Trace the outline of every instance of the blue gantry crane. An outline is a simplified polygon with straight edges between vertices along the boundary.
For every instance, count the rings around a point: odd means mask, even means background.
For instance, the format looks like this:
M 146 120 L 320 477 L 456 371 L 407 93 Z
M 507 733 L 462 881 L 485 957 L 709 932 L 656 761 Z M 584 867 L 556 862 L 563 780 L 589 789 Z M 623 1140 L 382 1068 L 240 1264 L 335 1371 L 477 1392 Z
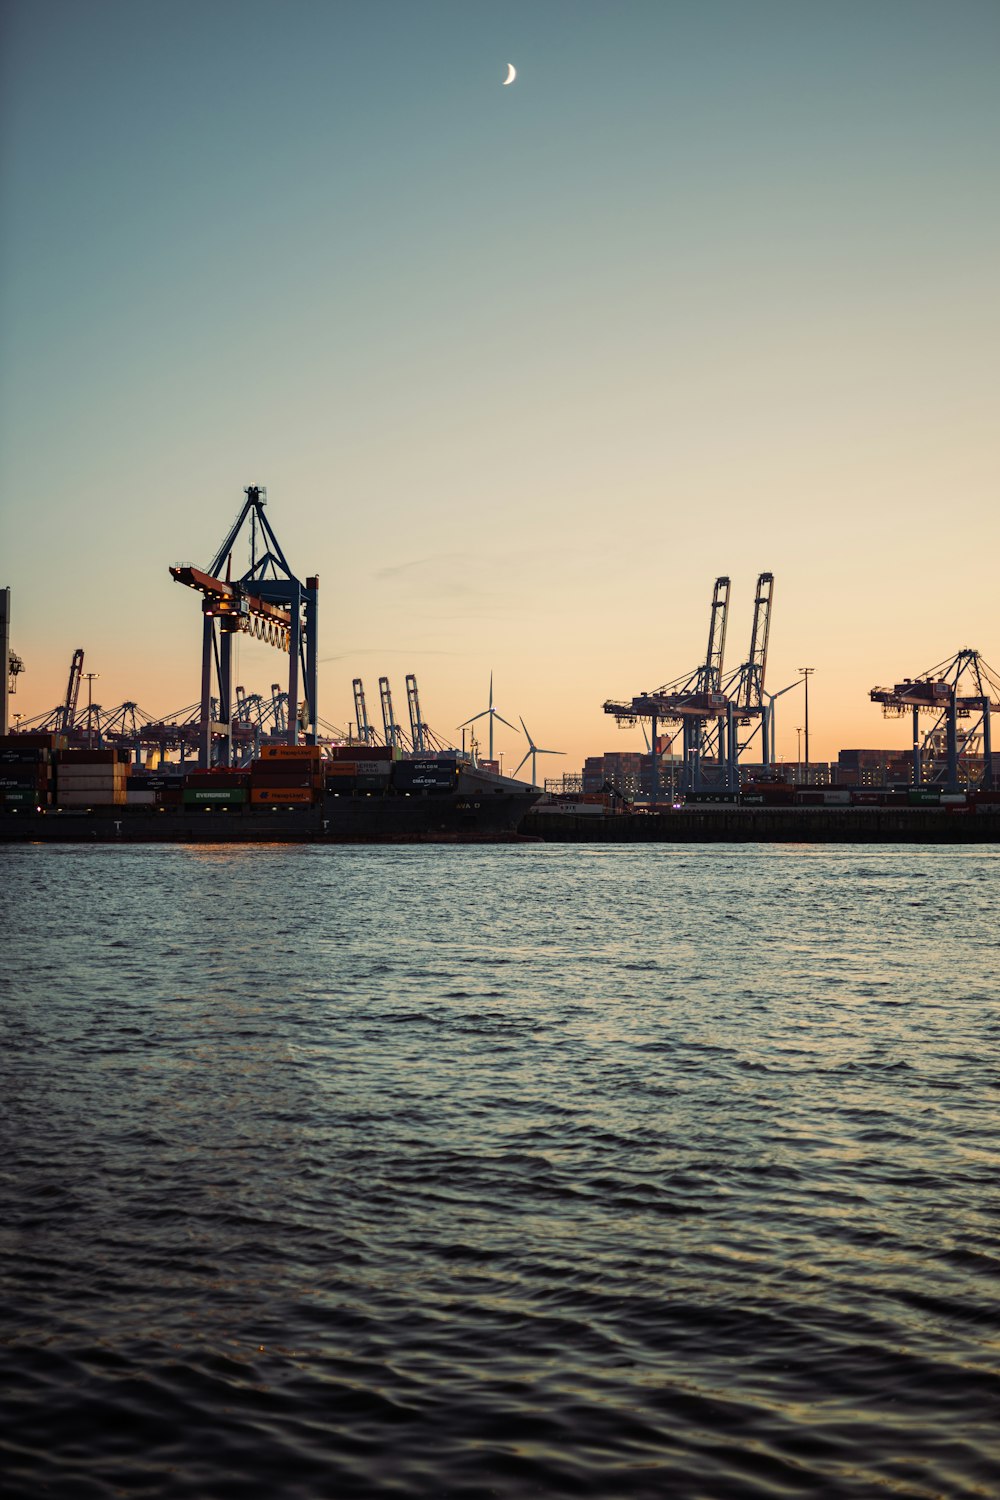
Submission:
M 207 569 L 201 570 L 186 562 L 169 567 L 174 580 L 201 592 L 203 617 L 200 766 L 232 763 L 233 698 L 232 645 L 234 635 L 243 631 L 289 653 L 287 726 L 282 731 L 288 743 L 295 744 L 303 727 L 307 742 L 317 744 L 318 575 L 301 581 L 292 571 L 265 513 L 266 489 L 261 486 L 247 486 L 243 507 Z M 235 580 L 231 578 L 233 550 L 245 528 L 249 535 L 249 567 Z M 304 686 L 304 705 L 300 705 L 300 693 Z
M 964 648 L 949 659 L 890 688 L 875 687 L 870 693 L 871 701 L 881 704 L 885 716 L 899 717 L 909 712 L 912 716 L 913 786 L 940 784 L 951 791 L 978 784 L 988 789 L 993 787 L 991 713 L 1000 712 L 1000 680 L 976 650 Z M 921 734 L 920 715 L 933 716 L 929 730 Z

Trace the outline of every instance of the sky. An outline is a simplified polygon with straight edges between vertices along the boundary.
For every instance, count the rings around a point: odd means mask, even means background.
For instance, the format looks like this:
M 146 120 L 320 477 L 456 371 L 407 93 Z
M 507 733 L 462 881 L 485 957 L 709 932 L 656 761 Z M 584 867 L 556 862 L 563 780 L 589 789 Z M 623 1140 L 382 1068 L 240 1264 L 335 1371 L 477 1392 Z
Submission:
M 775 573 L 767 687 L 784 688 L 809 664 L 811 759 L 834 758 L 840 747 L 907 744 L 909 723 L 884 719 L 867 694 L 973 647 L 998 668 L 1000 230 L 1000 9 L 994 0 L 647 0 L 503 0 L 156 0 L 8 0 L 0 6 L 0 584 L 12 587 L 12 646 L 26 663 L 11 708 L 29 717 L 59 703 L 77 646 L 103 708 L 131 700 L 158 717 L 200 696 L 200 608 L 167 566 L 212 559 L 252 483 L 267 486 L 269 519 L 295 572 L 321 577 L 319 715 L 342 727 L 352 718 L 351 679 L 364 678 L 371 708 L 383 673 L 405 707 L 405 673 L 417 674 L 425 718 L 443 740 L 487 703 L 491 671 L 500 713 L 564 756 L 545 771 L 577 770 L 587 754 L 644 747 L 639 728 L 619 730 L 601 706 L 677 678 L 704 659 L 714 578 L 732 578 L 726 665 L 746 658 L 757 573 Z M 236 680 L 263 693 L 288 670 L 278 653 L 241 637 Z M 796 688 L 778 704 L 778 754 L 795 759 L 803 696 Z M 498 730 L 507 769 L 525 752 L 523 736 Z

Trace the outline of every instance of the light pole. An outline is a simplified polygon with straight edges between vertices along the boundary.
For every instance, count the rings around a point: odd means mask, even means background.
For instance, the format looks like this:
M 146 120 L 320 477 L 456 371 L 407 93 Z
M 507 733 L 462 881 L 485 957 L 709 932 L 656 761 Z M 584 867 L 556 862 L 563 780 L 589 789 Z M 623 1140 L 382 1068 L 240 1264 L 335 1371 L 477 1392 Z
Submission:
M 804 680 L 805 690 L 805 764 L 807 780 L 810 761 L 809 734 L 809 678 L 816 669 L 812 667 L 807 667 L 797 669 Z
M 797 780 L 801 783 L 802 775 L 802 761 L 801 757 L 802 745 L 802 727 L 797 727 L 796 732 L 798 739 L 797 764 Z

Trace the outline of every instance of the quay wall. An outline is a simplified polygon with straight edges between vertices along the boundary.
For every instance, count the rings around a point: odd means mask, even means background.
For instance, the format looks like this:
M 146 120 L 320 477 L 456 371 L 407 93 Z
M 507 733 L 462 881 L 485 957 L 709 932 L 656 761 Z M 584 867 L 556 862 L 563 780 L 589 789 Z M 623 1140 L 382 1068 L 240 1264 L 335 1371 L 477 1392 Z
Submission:
M 520 824 L 520 834 L 553 842 L 600 842 L 604 843 L 691 842 L 914 843 L 973 844 L 1000 842 L 1000 807 L 955 809 L 944 807 L 772 807 L 722 806 L 682 808 L 655 813 L 600 817 L 530 812 Z

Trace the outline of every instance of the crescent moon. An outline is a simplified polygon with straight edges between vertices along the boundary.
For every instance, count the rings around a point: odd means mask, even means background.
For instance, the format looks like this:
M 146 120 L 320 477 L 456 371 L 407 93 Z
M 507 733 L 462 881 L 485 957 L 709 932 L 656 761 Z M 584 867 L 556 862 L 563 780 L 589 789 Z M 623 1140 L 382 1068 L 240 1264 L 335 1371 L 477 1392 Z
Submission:
M 507 86 L 514 82 L 517 76 L 515 67 L 512 63 L 508 63 L 508 72 L 507 76 L 503 81 L 503 86 Z

